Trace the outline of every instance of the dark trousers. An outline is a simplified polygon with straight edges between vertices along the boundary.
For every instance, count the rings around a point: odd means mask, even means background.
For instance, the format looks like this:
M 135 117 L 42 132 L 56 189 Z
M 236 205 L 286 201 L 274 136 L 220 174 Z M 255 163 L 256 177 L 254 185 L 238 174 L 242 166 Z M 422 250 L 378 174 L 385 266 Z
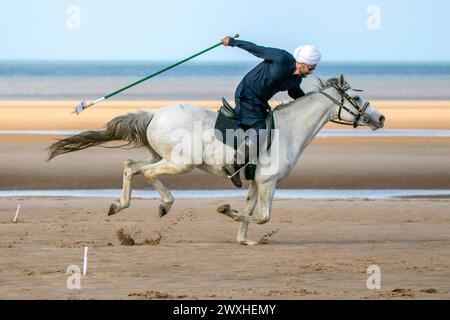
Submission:
M 247 99 L 244 97 L 239 97 L 235 98 L 236 106 L 235 112 L 238 119 L 238 123 L 239 127 L 246 131 L 250 129 L 254 129 L 256 134 L 255 139 L 251 139 L 253 143 L 257 146 L 257 154 L 259 155 L 260 152 L 259 147 L 260 138 L 262 143 L 264 142 L 266 135 L 261 135 L 260 129 L 266 129 L 265 119 L 270 109 L 269 105 L 258 101 L 255 99 Z
M 258 131 L 266 128 L 265 119 L 267 115 L 269 106 L 261 103 L 256 103 L 253 101 L 249 101 L 244 98 L 236 98 L 236 107 L 235 112 L 238 119 L 238 124 L 243 130 L 247 130 L 252 128 Z

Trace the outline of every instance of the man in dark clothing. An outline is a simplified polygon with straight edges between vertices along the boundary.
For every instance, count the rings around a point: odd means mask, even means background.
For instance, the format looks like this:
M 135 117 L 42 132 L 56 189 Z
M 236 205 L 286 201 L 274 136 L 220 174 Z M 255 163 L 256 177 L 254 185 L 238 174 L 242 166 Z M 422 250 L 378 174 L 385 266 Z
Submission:
M 226 37 L 221 40 L 223 45 L 232 47 L 236 46 L 264 60 L 255 67 L 242 79 L 237 88 L 235 94 L 235 101 L 236 105 L 235 112 L 238 119 L 238 125 L 244 130 L 255 129 L 257 137 L 259 136 L 259 130 L 266 128 L 265 121 L 266 116 L 270 110 L 268 102 L 276 93 L 287 90 L 289 96 L 294 99 L 301 97 L 305 94 L 300 87 L 302 79 L 313 73 L 313 72 L 320 60 L 321 55 L 319 51 L 315 46 L 309 45 L 300 46 L 295 50 L 293 55 L 284 50 L 273 48 L 259 46 L 247 41 L 237 40 L 231 37 Z M 236 164 L 225 166 L 224 171 L 231 176 L 242 166 Z M 238 173 L 232 177 L 232 182 L 238 187 L 242 186 Z

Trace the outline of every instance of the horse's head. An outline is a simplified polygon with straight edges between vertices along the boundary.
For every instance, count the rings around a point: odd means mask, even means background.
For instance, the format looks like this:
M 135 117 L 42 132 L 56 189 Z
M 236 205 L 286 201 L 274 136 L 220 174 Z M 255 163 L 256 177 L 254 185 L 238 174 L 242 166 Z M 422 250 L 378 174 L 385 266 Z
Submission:
M 385 117 L 381 114 L 372 106 L 370 102 L 363 98 L 360 94 L 361 90 L 355 89 L 351 87 L 342 75 L 337 79 L 330 79 L 328 82 L 330 89 L 325 91 L 325 90 L 319 91 L 332 100 L 335 104 L 337 109 L 336 115 L 336 119 L 332 119 L 333 122 L 349 125 L 353 125 L 353 127 L 364 126 L 370 127 L 373 131 L 384 126 Z M 330 94 L 327 92 L 333 90 L 333 89 L 337 92 Z

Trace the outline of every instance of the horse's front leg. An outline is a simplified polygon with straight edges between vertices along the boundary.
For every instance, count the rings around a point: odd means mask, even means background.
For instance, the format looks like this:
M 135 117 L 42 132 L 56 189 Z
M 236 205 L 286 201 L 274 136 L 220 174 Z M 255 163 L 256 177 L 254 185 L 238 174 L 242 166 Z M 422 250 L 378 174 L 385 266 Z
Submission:
M 271 217 L 272 205 L 277 181 L 273 180 L 263 184 L 258 185 L 258 199 L 260 204 L 259 209 L 259 215 L 256 220 L 256 223 L 261 224 L 267 223 Z
M 250 185 L 248 193 L 245 204 L 243 210 L 243 214 L 248 216 L 252 216 L 258 201 L 258 186 L 255 181 L 252 181 Z M 247 234 L 248 230 L 249 222 L 241 222 L 238 232 L 237 236 L 237 240 L 240 244 L 247 245 L 254 245 L 258 243 L 247 238 Z
M 276 181 L 271 181 L 258 185 L 257 195 L 257 199 L 260 203 L 260 211 L 258 217 L 254 217 L 250 215 L 244 215 L 240 214 L 235 210 L 231 210 L 230 205 L 224 205 L 220 206 L 217 210 L 221 213 L 228 216 L 234 220 L 240 222 L 247 223 L 254 222 L 252 223 L 264 224 L 270 220 L 271 214 L 272 203 L 276 185 Z

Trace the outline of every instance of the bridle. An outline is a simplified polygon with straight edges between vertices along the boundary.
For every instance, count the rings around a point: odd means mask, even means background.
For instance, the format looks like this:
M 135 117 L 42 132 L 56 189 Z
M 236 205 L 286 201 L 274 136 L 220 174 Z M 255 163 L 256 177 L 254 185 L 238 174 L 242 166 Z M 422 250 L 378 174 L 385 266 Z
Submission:
M 329 121 L 339 124 L 346 125 L 351 125 L 355 128 L 359 126 L 358 121 L 362 115 L 364 123 L 368 123 L 370 120 L 369 116 L 364 112 L 370 104 L 367 100 L 363 106 L 364 107 L 359 107 L 359 106 L 353 97 L 352 97 L 346 92 L 350 89 L 357 91 L 362 91 L 364 90 L 352 89 L 348 83 L 342 86 L 332 83 L 331 85 L 338 91 L 341 96 L 340 102 L 339 101 L 327 93 L 322 91 L 319 92 L 324 95 L 332 101 L 339 106 L 338 117 L 339 121 L 333 120 Z M 341 118 L 341 114 L 342 108 L 349 113 L 354 116 L 353 122 L 346 122 Z M 357 113 L 347 108 L 344 103 L 346 99 L 357 111 Z

